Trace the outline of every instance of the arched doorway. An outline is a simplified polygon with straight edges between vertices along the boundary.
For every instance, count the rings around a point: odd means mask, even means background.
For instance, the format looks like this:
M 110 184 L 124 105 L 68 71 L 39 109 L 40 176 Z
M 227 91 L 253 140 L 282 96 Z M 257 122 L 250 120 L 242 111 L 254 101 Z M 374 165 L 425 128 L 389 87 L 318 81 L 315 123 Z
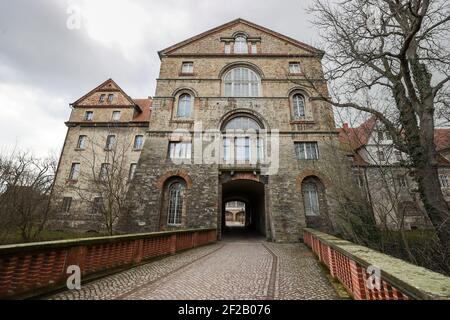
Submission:
M 237 179 L 226 182 L 222 184 L 222 208 L 221 233 L 224 238 L 231 237 L 245 237 L 266 236 L 266 224 L 265 195 L 264 184 L 258 181 L 242 179 Z M 227 217 L 229 222 L 231 218 L 231 210 L 227 210 L 227 204 L 234 203 L 244 203 L 243 209 L 235 213 L 235 217 L 236 223 L 227 223 Z

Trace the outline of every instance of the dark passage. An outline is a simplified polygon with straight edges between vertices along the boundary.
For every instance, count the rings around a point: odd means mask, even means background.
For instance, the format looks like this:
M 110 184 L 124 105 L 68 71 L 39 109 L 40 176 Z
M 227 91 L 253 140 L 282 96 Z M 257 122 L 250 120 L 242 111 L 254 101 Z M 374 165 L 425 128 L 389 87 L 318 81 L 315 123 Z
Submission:
M 249 238 L 260 237 L 265 236 L 266 232 L 265 215 L 265 207 L 264 184 L 250 180 L 235 180 L 222 184 L 222 233 L 224 239 Z

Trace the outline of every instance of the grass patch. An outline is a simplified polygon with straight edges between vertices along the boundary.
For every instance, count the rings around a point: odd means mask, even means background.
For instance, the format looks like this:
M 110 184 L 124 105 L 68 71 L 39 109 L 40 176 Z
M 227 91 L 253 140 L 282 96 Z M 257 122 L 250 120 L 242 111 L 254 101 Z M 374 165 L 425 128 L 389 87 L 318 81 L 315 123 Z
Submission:
M 27 243 L 39 242 L 48 241 L 65 240 L 85 238 L 98 237 L 105 236 L 104 234 L 98 233 L 79 233 L 67 231 L 58 231 L 44 230 L 35 240 L 27 242 L 23 240 L 21 236 L 19 231 L 11 233 L 0 232 L 0 245 Z

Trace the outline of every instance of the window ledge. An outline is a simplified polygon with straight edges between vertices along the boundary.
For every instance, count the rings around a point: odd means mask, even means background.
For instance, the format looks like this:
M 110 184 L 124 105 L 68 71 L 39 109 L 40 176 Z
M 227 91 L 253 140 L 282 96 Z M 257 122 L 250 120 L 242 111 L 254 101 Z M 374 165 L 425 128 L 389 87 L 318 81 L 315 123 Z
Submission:
M 138 148 L 133 148 L 134 153 L 135 152 L 139 152 L 142 151 L 142 148 L 136 149 Z
M 78 180 L 68 179 L 67 178 L 66 183 L 73 184 L 74 184 L 78 183 Z
M 179 119 L 174 119 L 170 120 L 170 123 L 194 123 L 195 120 L 191 119 L 187 119 L 177 118 Z
M 83 148 L 76 148 L 73 150 L 78 151 L 84 151 L 87 149 Z
M 179 76 L 195 76 L 198 74 L 194 73 L 185 73 L 181 72 L 180 71 Z
M 291 119 L 290 124 L 314 124 L 317 123 L 313 120 L 292 120 Z

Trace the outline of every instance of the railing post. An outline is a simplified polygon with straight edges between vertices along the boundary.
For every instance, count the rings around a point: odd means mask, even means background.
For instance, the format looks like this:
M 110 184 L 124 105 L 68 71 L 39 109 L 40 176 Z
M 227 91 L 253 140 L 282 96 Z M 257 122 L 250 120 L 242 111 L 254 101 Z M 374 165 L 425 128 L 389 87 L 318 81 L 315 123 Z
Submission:
M 366 300 L 367 298 L 365 287 L 365 281 L 363 268 L 356 263 L 355 261 L 351 260 L 350 261 L 350 267 L 351 275 L 352 289 L 355 301 L 356 300 Z
M 135 240 L 134 245 L 133 259 L 133 263 L 137 264 L 141 262 L 143 257 L 143 247 L 144 243 L 143 239 L 137 239 L 139 240 Z
M 63 278 L 65 278 L 68 266 L 74 265 L 78 266 L 80 268 L 82 275 L 84 272 L 85 263 L 86 255 L 86 250 L 87 252 L 86 246 L 77 246 L 69 248 L 66 261 L 63 272 Z
M 177 242 L 177 234 L 172 234 L 170 237 L 169 242 L 170 240 L 170 254 L 175 254 L 177 250 L 176 246 Z

